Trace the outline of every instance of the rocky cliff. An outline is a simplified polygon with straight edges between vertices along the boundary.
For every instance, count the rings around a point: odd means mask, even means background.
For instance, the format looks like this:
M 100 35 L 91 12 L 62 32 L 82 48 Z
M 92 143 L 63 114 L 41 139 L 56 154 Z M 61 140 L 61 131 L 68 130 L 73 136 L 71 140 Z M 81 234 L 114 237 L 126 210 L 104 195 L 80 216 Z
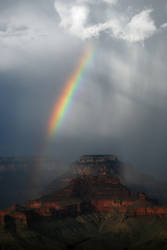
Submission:
M 58 182 L 56 186 L 52 185 L 51 191 L 37 199 L 25 202 L 22 206 L 18 205 L 14 205 L 6 210 L 0 212 L 0 249 L 30 250 L 34 249 L 47 250 L 76 250 L 80 249 L 84 250 L 88 250 L 134 249 L 138 250 L 143 249 L 148 249 L 153 250 L 158 249 L 167 250 L 167 206 L 159 206 L 144 193 L 140 192 L 134 192 L 123 183 L 120 177 L 120 169 L 122 165 L 116 157 L 112 155 L 87 155 L 79 158 L 76 162 L 72 164 L 73 173 L 64 175 L 53 183 Z
M 156 215 L 160 216 L 167 215 L 167 206 L 158 206 L 143 193 L 137 192 L 133 192 L 121 183 L 119 176 L 120 165 L 121 165 L 116 156 L 110 155 L 87 155 L 79 158 L 73 165 L 73 174 L 72 178 L 62 179 L 61 181 L 67 183 L 66 186 L 57 191 L 53 191 L 48 194 L 41 197 L 40 199 L 26 202 L 23 206 L 14 206 L 4 211 L 0 211 L 0 224 L 4 226 L 9 225 L 11 221 L 16 225 L 21 224 L 26 226 L 29 221 L 33 221 L 36 218 L 57 216 L 62 217 L 70 216 L 75 217 L 79 216 L 83 214 L 92 213 L 96 212 L 101 213 L 105 212 L 110 213 L 117 211 L 117 213 L 130 217 Z

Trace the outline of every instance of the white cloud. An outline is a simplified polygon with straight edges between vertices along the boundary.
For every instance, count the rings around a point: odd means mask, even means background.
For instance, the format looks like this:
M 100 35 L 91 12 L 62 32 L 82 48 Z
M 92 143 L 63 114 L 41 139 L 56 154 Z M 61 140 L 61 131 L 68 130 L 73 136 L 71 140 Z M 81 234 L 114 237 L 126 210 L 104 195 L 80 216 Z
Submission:
M 108 32 L 112 37 L 130 42 L 139 42 L 149 38 L 154 34 L 157 29 L 152 18 L 151 18 L 150 14 L 152 11 L 151 9 L 143 10 L 138 14 L 134 15 L 129 21 L 129 18 L 119 13 L 113 16 L 115 16 L 103 23 L 99 23 L 94 25 L 88 26 L 87 23 L 90 11 L 90 8 L 84 2 L 87 0 L 80 0 L 72 4 L 66 4 L 62 2 L 56 1 L 55 4 L 55 8 L 61 20 L 60 22 L 60 26 L 82 39 L 88 39 L 93 37 L 97 37 L 103 32 Z M 102 0 L 107 3 L 113 4 L 117 2 L 117 0 Z
M 119 1 L 117 0 L 102 0 L 105 2 L 109 4 L 115 4 Z
M 128 18 L 113 18 L 108 21 L 104 23 L 98 24 L 84 29 L 83 32 L 82 37 L 87 38 L 95 37 L 99 36 L 101 32 L 107 31 L 115 38 L 125 40 L 129 42 L 138 42 L 143 41 L 148 38 L 152 36 L 156 30 L 156 27 L 153 21 L 150 16 L 151 10 L 146 10 L 136 15 L 128 22 L 125 20 Z
M 153 11 L 150 9 L 146 10 L 145 10 L 138 14 L 134 16 L 125 28 L 125 29 L 119 37 L 123 39 L 132 42 L 136 42 L 143 41 L 148 38 L 152 36 L 156 30 L 156 27 L 153 20 L 150 15 L 150 13 Z
M 167 28 L 167 23 L 165 23 L 161 25 L 161 28 Z
M 75 3 L 80 4 L 86 3 L 89 4 L 97 4 L 102 2 L 102 1 L 108 4 L 112 4 L 112 5 L 117 3 L 119 1 L 117 0 L 75 0 Z
M 56 1 L 55 4 L 55 8 L 61 19 L 60 26 L 68 30 L 72 33 L 76 35 L 82 36 L 83 29 L 87 19 L 89 11 L 87 7 L 83 5 L 76 5 L 70 6 L 66 4 L 59 2 Z
M 87 38 L 95 37 L 99 36 L 101 32 L 109 30 L 114 33 L 114 36 L 118 36 L 117 35 L 121 30 L 120 24 L 117 20 L 113 19 L 110 20 L 104 23 L 102 23 L 95 25 L 89 27 L 84 29 L 83 34 L 83 38 L 89 39 Z
M 105 23 L 90 27 L 91 28 L 85 29 L 85 33 L 86 32 L 88 37 L 94 36 L 98 36 L 102 31 L 108 30 L 112 36 L 118 39 L 127 40 L 125 41 L 132 42 L 138 42 L 143 41 L 147 39 L 153 35 L 156 30 L 156 26 L 155 26 L 154 22 L 150 16 L 150 13 L 153 11 L 149 9 L 145 10 L 134 16 L 132 18 L 129 22 L 126 22 L 127 18 L 119 18 L 119 17 L 111 19 Z

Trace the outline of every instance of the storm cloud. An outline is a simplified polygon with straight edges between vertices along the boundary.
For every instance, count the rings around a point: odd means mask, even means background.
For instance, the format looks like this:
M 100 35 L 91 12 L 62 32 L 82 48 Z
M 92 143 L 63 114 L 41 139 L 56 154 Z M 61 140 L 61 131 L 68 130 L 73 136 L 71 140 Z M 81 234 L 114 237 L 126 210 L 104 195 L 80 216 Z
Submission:
M 31 155 L 40 154 L 48 143 L 46 135 L 48 121 L 53 107 L 63 88 L 66 81 L 74 69 L 87 43 L 93 44 L 96 52 L 74 96 L 71 104 L 61 125 L 50 146 L 49 154 L 54 156 L 61 160 L 72 161 L 81 154 L 90 153 L 114 153 L 121 159 L 132 164 L 146 172 L 150 172 L 157 176 L 162 176 L 166 174 L 167 134 L 166 130 L 167 124 L 167 87 L 166 83 L 167 53 L 166 43 L 167 33 L 167 5 L 165 0 L 156 1 L 118 0 L 75 0 L 64 1 L 43 0 L 31 1 L 20 0 L 4 1 L 0 0 L 0 114 L 1 118 L 0 127 L 0 155 Z

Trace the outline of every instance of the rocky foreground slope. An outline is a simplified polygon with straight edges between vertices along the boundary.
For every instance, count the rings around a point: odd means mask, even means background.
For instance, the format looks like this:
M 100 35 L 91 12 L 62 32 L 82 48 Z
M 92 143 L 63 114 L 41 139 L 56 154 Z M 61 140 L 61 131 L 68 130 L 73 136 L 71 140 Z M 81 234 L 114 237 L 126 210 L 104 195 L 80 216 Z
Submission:
M 159 206 L 154 201 L 150 199 L 143 193 L 137 192 L 133 192 L 120 182 L 120 170 L 121 164 L 116 156 L 110 155 L 88 155 L 80 157 L 81 158 L 73 164 L 73 173 L 70 178 L 61 178 L 60 182 L 64 183 L 61 189 L 57 190 L 53 190 L 37 200 L 28 201 L 22 206 L 16 205 L 4 211 L 0 211 L 0 222 L 1 228 L 0 235 L 3 240 L 0 240 L 0 245 L 5 249 L 100 249 L 137 249 L 159 249 L 157 247 L 161 247 L 160 249 L 167 249 L 167 206 Z

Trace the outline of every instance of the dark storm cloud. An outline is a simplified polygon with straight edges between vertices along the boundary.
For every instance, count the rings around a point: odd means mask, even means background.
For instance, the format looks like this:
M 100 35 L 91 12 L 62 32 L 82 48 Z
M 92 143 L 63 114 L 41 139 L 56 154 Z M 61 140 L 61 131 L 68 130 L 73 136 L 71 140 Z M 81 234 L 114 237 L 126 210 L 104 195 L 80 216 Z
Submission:
M 1 0 L 0 3 L 0 7 L 2 12 L 3 11 L 7 9 L 8 11 L 9 8 L 13 8 L 14 5 L 15 7 L 15 5 L 20 3 L 22 1 L 20 0 L 14 0 L 10 1 L 12 0 L 7 0 L 5 1 Z
M 167 122 L 166 107 L 167 103 L 166 70 L 167 55 L 166 51 L 166 29 L 159 27 L 167 22 L 166 17 L 167 8 L 165 1 L 120 1 L 109 3 L 102 1 L 68 1 L 37 1 L 18 1 L 0 1 L 0 9 L 2 14 L 0 20 L 0 50 L 1 54 L 0 63 L 0 113 L 1 117 L 0 130 L 0 152 L 7 155 L 20 154 L 24 155 L 40 153 L 45 146 L 47 124 L 52 108 L 61 92 L 67 79 L 74 69 L 87 41 L 84 37 L 90 37 L 96 49 L 96 53 L 84 75 L 62 124 L 50 147 L 50 153 L 61 159 L 71 161 L 81 154 L 90 153 L 115 153 L 122 159 L 132 163 L 146 172 L 156 173 L 158 168 L 162 176 L 165 172 L 167 134 L 166 130 Z

